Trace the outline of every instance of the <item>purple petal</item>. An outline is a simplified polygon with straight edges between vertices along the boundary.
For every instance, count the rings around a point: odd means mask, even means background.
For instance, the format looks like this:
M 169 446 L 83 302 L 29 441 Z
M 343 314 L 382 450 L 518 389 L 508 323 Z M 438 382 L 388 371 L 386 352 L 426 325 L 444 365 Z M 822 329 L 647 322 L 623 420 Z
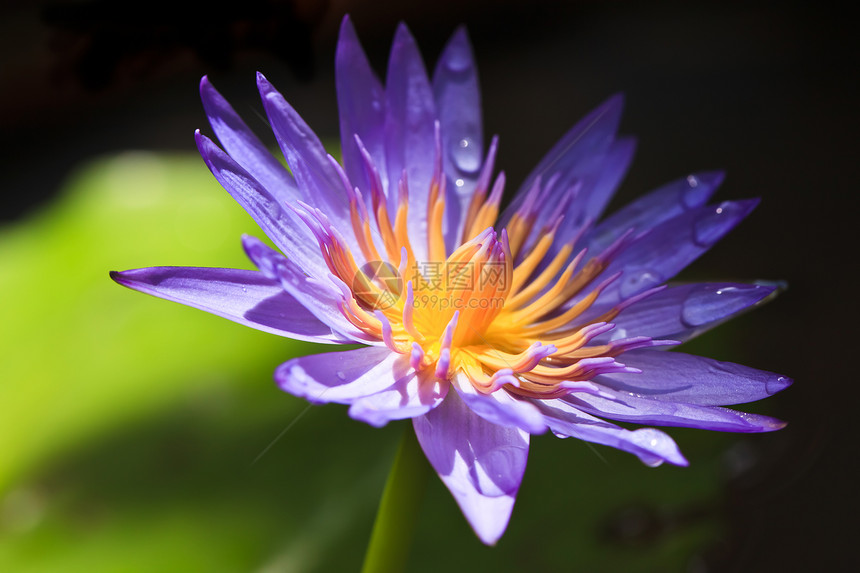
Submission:
M 357 133 L 370 154 L 382 178 L 387 178 L 384 144 L 385 98 L 384 89 L 370 66 L 348 15 L 342 20 L 337 48 L 335 67 L 343 160 L 344 169 L 352 183 L 357 186 L 369 197 L 371 184 L 364 169 L 362 158 L 354 137 Z
M 349 414 L 352 418 L 366 422 L 379 428 L 392 420 L 411 418 L 423 415 L 440 405 L 447 395 L 449 387 L 448 382 L 442 382 L 434 377 L 416 372 L 408 366 L 408 358 L 404 355 L 399 363 L 401 367 L 393 384 L 380 392 L 355 400 L 349 410 Z
M 564 212 L 564 219 L 556 234 L 556 238 L 541 268 L 554 256 L 563 245 L 573 240 L 582 233 L 582 228 L 600 216 L 626 173 L 635 152 L 636 144 L 633 138 L 625 137 L 613 141 L 605 151 L 582 159 L 555 184 L 555 196 L 572 187 L 577 187 L 576 195 Z M 533 229 L 538 230 L 558 216 L 559 205 L 557 201 L 549 200 L 541 209 Z M 533 233 L 531 238 L 533 241 L 540 238 Z
M 282 203 L 299 197 L 294 178 L 278 161 L 229 104 L 204 76 L 200 83 L 200 93 L 203 104 L 211 125 L 223 147 L 232 158 L 248 172 L 267 190 Z
M 442 135 L 443 167 L 448 179 L 449 196 L 455 200 L 446 204 L 446 211 L 453 213 L 451 228 L 460 232 L 460 222 L 469 206 L 480 172 L 484 154 L 482 116 L 477 68 L 465 28 L 460 27 L 452 36 L 439 59 L 433 77 L 433 91 Z
M 737 364 L 682 353 L 653 350 L 629 351 L 623 355 L 623 361 L 628 366 L 640 369 L 641 373 L 630 374 L 626 373 L 601 375 L 594 381 L 615 390 L 634 393 L 652 399 L 710 406 L 715 405 L 729 405 L 750 402 L 768 397 L 788 387 L 792 382 L 789 378 L 770 372 L 755 369 Z
M 455 382 L 454 386 L 463 402 L 475 413 L 491 423 L 503 426 L 516 427 L 531 434 L 539 434 L 545 432 L 547 427 L 539 410 L 532 403 L 516 399 L 504 390 L 500 389 L 490 394 L 483 394 L 475 390 L 468 378 L 461 374 Z
M 333 332 L 331 328 L 320 321 L 275 281 L 256 271 L 233 269 L 176 267 L 153 267 L 111 273 L 111 278 L 123 286 L 158 297 L 194 307 L 256 329 L 291 338 L 321 343 L 342 343 L 350 340 Z
M 317 275 L 319 279 L 309 276 L 289 259 L 273 250 L 257 238 L 245 235 L 242 239 L 246 253 L 252 261 L 268 278 L 279 281 L 282 287 L 319 320 L 336 332 L 354 341 L 370 344 L 382 344 L 382 342 L 368 335 L 354 326 L 343 314 L 340 310 L 344 295 L 331 283 L 322 282 L 328 274 Z
M 584 161 L 588 161 L 604 154 L 614 139 L 620 119 L 623 103 L 623 96 L 615 95 L 587 115 L 562 137 L 524 181 L 501 220 L 506 223 L 524 200 L 526 192 L 532 187 L 538 177 L 546 184 L 554 174 L 566 175 L 573 172 Z
M 317 136 L 277 90 L 270 84 L 262 74 L 257 73 L 258 86 L 268 118 L 288 164 L 294 175 L 299 188 L 305 196 L 305 202 L 322 210 L 335 225 L 349 227 L 349 202 L 344 185 Z M 345 233 L 346 240 L 352 239 L 350 246 L 356 254 L 360 252 L 351 233 Z
M 707 430 L 751 433 L 773 431 L 784 427 L 785 423 L 770 417 L 742 412 L 715 406 L 703 406 L 645 398 L 624 392 L 612 392 L 612 398 L 579 392 L 575 392 L 562 399 L 575 407 L 595 415 L 621 421 L 635 423 L 698 428 Z
M 456 392 L 450 392 L 444 402 L 424 416 L 412 419 L 416 435 L 428 459 L 454 497 L 478 537 L 487 545 L 495 544 L 506 528 L 525 469 L 528 455 L 529 434 L 521 430 L 492 424 L 475 414 L 465 405 Z
M 720 204 L 696 208 L 653 228 L 634 240 L 615 257 L 605 271 L 605 277 L 619 271 L 623 271 L 621 278 L 608 286 L 597 299 L 596 306 L 613 304 L 664 283 L 705 252 L 753 210 L 759 200 L 727 201 Z
M 409 203 L 408 220 L 413 249 L 418 260 L 426 260 L 427 202 L 432 176 L 435 152 L 434 124 L 436 117 L 433 95 L 422 59 L 414 40 L 404 24 L 400 24 L 396 32 L 389 62 L 386 83 L 386 112 L 385 133 L 387 160 L 389 208 L 393 210 L 398 197 L 397 186 L 405 169 L 407 174 L 409 189 Z
M 544 415 L 551 430 L 561 437 L 573 437 L 586 441 L 610 446 L 634 454 L 645 464 L 655 466 L 665 461 L 676 465 L 685 466 L 689 464 L 680 452 L 672 438 L 663 432 L 652 428 L 643 428 L 631 431 L 594 417 L 576 408 L 562 399 L 535 401 Z
M 723 181 L 724 176 L 723 172 L 701 172 L 684 177 L 664 185 L 629 204 L 600 223 L 586 238 L 586 244 L 593 253 L 598 253 L 607 247 L 630 229 L 640 232 L 705 204 Z
M 365 347 L 353 350 L 310 355 L 293 359 L 279 366 L 275 372 L 275 380 L 282 390 L 317 404 L 329 402 L 340 403 L 350 403 L 359 398 L 374 394 L 392 385 L 403 373 L 403 360 L 386 348 Z
M 565 219 L 579 226 L 590 220 L 597 220 L 602 214 L 618 186 L 626 174 L 636 150 L 636 140 L 631 137 L 619 138 L 612 143 L 603 160 L 598 177 L 587 194 L 587 200 L 582 201 L 582 212 L 573 212 Z M 574 202 L 575 206 L 580 202 Z
M 316 242 L 305 225 L 268 192 L 261 184 L 209 139 L 198 131 L 195 135 L 199 151 L 210 170 L 219 182 L 249 214 L 278 248 L 307 273 L 323 277 L 328 272 L 328 268 L 323 260 Z
M 743 312 L 760 303 L 766 298 L 776 293 L 778 287 L 758 284 L 716 283 L 701 283 L 671 287 L 651 295 L 625 309 L 613 321 L 617 327 L 602 337 L 596 338 L 598 342 L 612 338 L 623 338 L 629 336 L 643 336 L 684 341 L 694 337 Z

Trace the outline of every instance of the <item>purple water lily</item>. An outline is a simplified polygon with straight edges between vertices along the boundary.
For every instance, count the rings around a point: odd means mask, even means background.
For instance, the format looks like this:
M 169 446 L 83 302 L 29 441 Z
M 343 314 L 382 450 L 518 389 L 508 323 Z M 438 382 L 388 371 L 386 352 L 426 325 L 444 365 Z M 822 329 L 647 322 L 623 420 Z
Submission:
M 420 446 L 484 544 L 495 544 L 506 528 L 526 466 L 530 435 L 546 431 L 620 448 L 650 465 L 688 463 L 668 434 L 653 428 L 626 429 L 605 420 L 739 432 L 773 431 L 785 425 L 778 420 L 721 407 L 763 399 L 791 384 L 781 375 L 667 350 L 759 303 L 774 292 L 774 287 L 754 284 L 711 283 L 668 286 L 664 283 L 704 252 L 756 207 L 756 200 L 707 203 L 723 178 L 719 172 L 696 173 L 666 184 L 605 219 L 601 214 L 634 155 L 634 140 L 616 135 L 622 104 L 620 96 L 609 99 L 570 130 L 526 178 L 507 208 L 500 212 L 504 173 L 494 174 L 497 139 L 484 146 L 477 74 L 466 33 L 458 29 L 446 47 L 431 79 L 407 27 L 397 28 L 384 86 L 373 73 L 348 18 L 342 23 L 335 61 L 343 159 L 336 162 L 297 113 L 261 74 L 257 82 L 268 118 L 290 170 L 285 169 L 205 78 L 201 83 L 202 102 L 223 150 L 201 133 L 195 134 L 199 150 L 216 179 L 249 212 L 280 252 L 249 236 L 242 238 L 245 251 L 258 270 L 158 267 L 111 273 L 118 284 L 198 308 L 251 327 L 291 338 L 330 344 L 365 344 L 362 348 L 295 358 L 278 367 L 274 376 L 282 389 L 311 401 L 349 404 L 349 416 L 376 426 L 411 417 Z

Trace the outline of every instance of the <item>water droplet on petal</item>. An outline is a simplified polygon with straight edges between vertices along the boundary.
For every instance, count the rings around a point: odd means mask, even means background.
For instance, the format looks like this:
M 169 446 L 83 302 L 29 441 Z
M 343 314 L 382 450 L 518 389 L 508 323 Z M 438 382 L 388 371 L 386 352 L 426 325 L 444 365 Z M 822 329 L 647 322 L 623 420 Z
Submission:
M 456 145 L 452 146 L 450 152 L 451 159 L 456 167 L 461 171 L 467 173 L 475 173 L 480 169 L 481 163 L 481 152 L 476 143 L 471 139 L 467 138 L 463 138 L 456 143 Z
M 627 298 L 650 288 L 660 285 L 663 281 L 662 275 L 655 270 L 647 269 L 628 269 L 624 271 L 624 275 L 621 277 L 620 292 L 622 298 Z
M 346 376 L 344 372 L 340 371 L 338 371 L 337 370 L 336 375 L 340 380 L 346 380 Z
M 459 189 L 459 187 L 463 187 L 465 185 L 465 181 L 463 179 L 459 178 L 455 180 L 455 184 Z
M 756 285 L 739 285 L 737 286 L 725 286 L 713 291 L 712 287 L 704 286 L 692 290 L 682 304 L 681 313 L 681 320 L 686 326 L 695 327 L 728 317 L 750 306 L 752 302 L 762 297 L 765 289 Z
M 463 49 L 456 49 L 449 52 L 445 61 L 445 67 L 452 72 L 461 74 L 470 70 L 472 66 L 472 61 L 467 50 Z
M 711 186 L 704 182 L 694 175 L 689 175 L 686 179 L 687 185 L 681 190 L 681 200 L 682 206 L 689 209 L 697 207 L 705 203 L 711 190 Z
M 741 208 L 738 204 L 729 202 L 723 202 L 712 211 L 704 215 L 694 223 L 693 229 L 694 241 L 697 245 L 704 247 L 710 247 L 724 235 L 727 230 L 727 226 L 734 220 L 739 213 Z
M 520 481 L 515 471 L 510 469 L 525 467 L 527 455 L 527 449 L 513 445 L 506 446 L 499 446 L 477 456 L 475 462 L 476 485 L 479 492 L 494 497 L 511 493 L 519 487 Z
M 776 376 L 767 379 L 765 383 L 765 388 L 769 395 L 773 395 L 789 386 L 793 382 L 789 378 L 782 376 Z
M 654 462 L 662 462 L 662 458 L 668 459 L 667 456 L 671 456 L 673 452 L 678 449 L 671 437 L 664 433 L 653 428 L 644 428 L 632 431 L 629 435 L 629 441 L 634 444 L 648 451 L 659 459 L 647 459 L 652 457 L 645 455 L 644 461 L 650 465 Z M 638 454 L 642 458 L 642 454 Z
M 686 185 L 682 185 L 681 194 L 681 206 L 690 209 L 704 205 L 715 188 L 722 182 L 723 176 L 722 172 L 705 172 L 687 176 L 685 180 Z
M 611 341 L 623 339 L 628 338 L 628 332 L 626 328 L 621 327 L 617 327 L 612 330 L 610 336 L 609 340 Z

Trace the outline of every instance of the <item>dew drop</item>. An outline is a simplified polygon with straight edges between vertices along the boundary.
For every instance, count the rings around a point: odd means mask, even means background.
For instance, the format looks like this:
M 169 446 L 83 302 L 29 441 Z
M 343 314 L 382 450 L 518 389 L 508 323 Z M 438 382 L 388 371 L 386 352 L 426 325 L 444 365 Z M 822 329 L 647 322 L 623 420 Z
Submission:
M 701 181 L 696 175 L 690 175 L 686 178 L 686 182 L 681 191 L 681 199 L 682 207 L 689 209 L 697 207 L 704 204 L 711 190 L 711 186 L 705 181 Z
M 626 338 L 628 338 L 628 330 L 622 327 L 617 327 L 611 331 L 610 337 L 610 341 L 619 340 Z
M 682 303 L 680 320 L 683 324 L 689 327 L 696 327 L 729 317 L 757 302 L 767 292 L 762 288 L 756 285 L 742 286 L 723 286 L 714 291 L 712 287 L 702 286 L 691 291 Z
M 650 288 L 657 286 L 663 282 L 661 274 L 651 269 L 632 269 L 625 271 L 620 287 L 620 293 L 623 298 L 627 298 Z
M 656 449 L 667 444 L 666 435 L 652 428 L 641 428 L 643 429 L 634 430 L 629 436 L 631 442 L 641 447 L 649 449 Z
M 346 376 L 344 372 L 342 371 L 338 371 L 337 370 L 336 375 L 340 380 L 346 380 Z
M 514 445 L 499 446 L 477 455 L 475 460 L 477 483 L 475 484 L 479 492 L 494 497 L 516 490 L 519 485 L 519 479 L 512 475 L 508 468 L 525 467 L 527 455 L 527 449 Z
M 729 202 L 724 202 L 717 207 L 714 211 L 707 213 L 694 223 L 693 228 L 694 242 L 701 247 L 710 247 L 722 237 L 728 229 L 729 226 L 739 213 L 739 206 Z
M 481 163 L 481 152 L 478 145 L 471 139 L 467 138 L 462 138 L 456 145 L 452 147 L 450 152 L 451 158 L 455 166 L 461 171 L 467 173 L 475 173 L 479 170 Z
M 459 187 L 463 187 L 465 185 L 465 181 L 463 179 L 459 178 L 455 180 L 455 184 L 459 189 Z
M 461 74 L 470 70 L 472 66 L 472 61 L 467 50 L 463 49 L 456 49 L 449 52 L 445 61 L 445 67 L 452 72 L 459 74 Z
M 782 376 L 777 376 L 768 378 L 765 383 L 765 388 L 769 395 L 773 395 L 789 386 L 791 384 L 791 380 L 789 378 Z

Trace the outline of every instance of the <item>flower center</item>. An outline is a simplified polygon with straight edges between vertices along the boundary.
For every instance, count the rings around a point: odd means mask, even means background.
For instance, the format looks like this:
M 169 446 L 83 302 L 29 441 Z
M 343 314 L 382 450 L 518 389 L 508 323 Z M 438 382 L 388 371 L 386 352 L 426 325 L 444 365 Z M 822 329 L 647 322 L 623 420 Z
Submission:
M 294 209 L 318 239 L 321 252 L 343 295 L 340 310 L 358 329 L 384 342 L 392 351 L 407 356 L 411 366 L 444 381 L 462 372 L 476 389 L 487 394 L 504 386 L 511 392 L 529 397 L 550 398 L 564 395 L 572 389 L 590 389 L 589 378 L 602 373 L 635 371 L 614 360 L 623 351 L 658 343 L 643 337 L 593 344 L 588 342 L 614 328 L 609 322 L 632 300 L 583 318 L 605 287 L 618 278 L 617 274 L 593 285 L 613 256 L 628 239 L 626 235 L 598 256 L 586 260 L 584 248 L 574 255 L 576 238 L 550 253 L 562 216 L 549 220 L 529 244 L 542 196 L 549 187 L 537 180 L 500 234 L 494 230 L 505 179 L 501 172 L 490 190 L 489 184 L 495 151 L 494 139 L 464 220 L 460 246 L 448 255 L 442 226 L 445 209 L 445 181 L 441 165 L 441 145 L 437 127 L 437 157 L 426 206 L 426 260 L 417 261 L 407 228 L 409 190 L 405 171 L 400 180 L 396 202 L 385 194 L 377 168 L 359 141 L 371 185 L 369 203 L 336 163 L 349 198 L 352 236 L 346 239 L 321 212 L 303 204 Z M 352 251 L 360 252 L 366 262 L 359 268 Z M 637 301 L 658 289 L 636 296 Z

